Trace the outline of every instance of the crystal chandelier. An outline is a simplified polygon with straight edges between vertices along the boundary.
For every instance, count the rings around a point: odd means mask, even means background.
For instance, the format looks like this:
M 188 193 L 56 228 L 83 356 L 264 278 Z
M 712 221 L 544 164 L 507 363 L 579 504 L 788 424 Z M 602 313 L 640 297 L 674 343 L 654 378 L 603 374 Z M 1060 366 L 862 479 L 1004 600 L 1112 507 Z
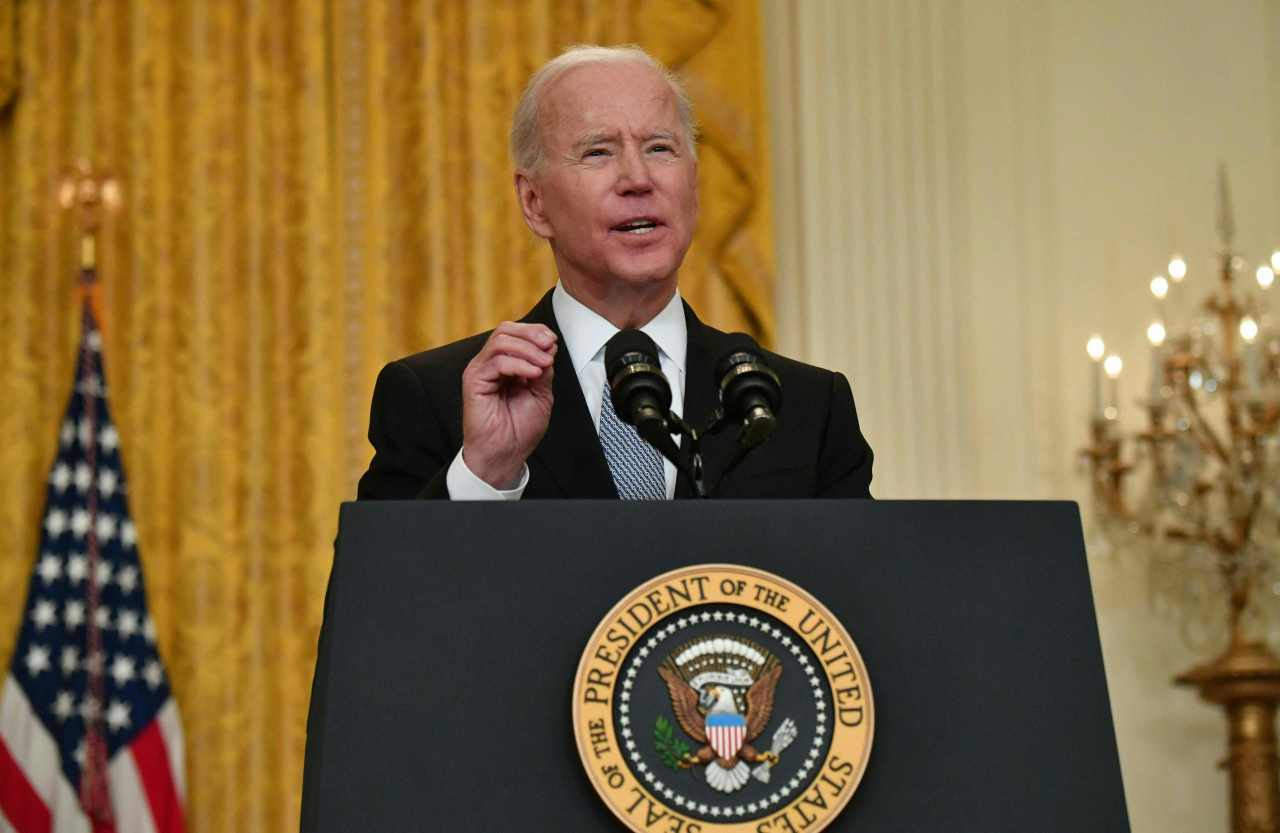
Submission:
M 1184 331 L 1174 331 L 1169 310 L 1191 289 L 1186 260 L 1176 253 L 1150 286 L 1157 312 L 1146 333 L 1152 349 L 1152 374 L 1143 400 L 1146 428 L 1126 435 L 1120 425 L 1119 378 L 1124 367 L 1119 355 L 1107 355 L 1101 336 L 1090 337 L 1086 348 L 1092 363 L 1091 445 L 1082 452 L 1091 478 L 1095 540 L 1121 556 L 1135 556 L 1148 568 L 1153 605 L 1179 622 L 1190 645 L 1219 655 L 1177 677 L 1177 683 L 1196 687 L 1206 700 L 1224 706 L 1228 717 L 1233 831 L 1280 831 L 1280 810 L 1274 718 L 1280 698 L 1280 661 L 1266 644 L 1280 642 L 1280 392 L 1280 322 L 1269 312 L 1268 297 L 1280 265 L 1280 248 L 1254 270 L 1256 289 L 1240 278 L 1246 261 L 1233 251 L 1234 228 L 1225 173 L 1220 169 L 1216 283 L 1191 311 Z

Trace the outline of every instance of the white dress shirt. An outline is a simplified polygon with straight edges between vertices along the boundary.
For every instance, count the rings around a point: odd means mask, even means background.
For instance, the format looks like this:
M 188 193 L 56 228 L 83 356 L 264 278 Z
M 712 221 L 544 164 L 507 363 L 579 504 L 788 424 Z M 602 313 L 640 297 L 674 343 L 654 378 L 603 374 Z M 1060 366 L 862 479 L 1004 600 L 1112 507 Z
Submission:
M 558 282 L 552 293 L 553 310 L 561 335 L 560 350 L 567 350 L 593 422 L 598 430 L 605 382 L 604 354 L 607 341 L 619 331 L 612 323 L 571 296 Z M 681 298 L 678 291 L 663 310 L 639 329 L 652 338 L 658 347 L 661 367 L 672 387 L 671 411 L 682 415 L 686 365 L 687 327 Z M 452 462 L 445 478 L 450 499 L 477 500 L 520 499 L 528 483 L 529 471 L 526 463 L 516 486 L 506 490 L 496 489 L 473 473 L 466 464 L 461 449 Z M 674 497 L 677 473 L 675 465 L 663 457 L 667 499 Z

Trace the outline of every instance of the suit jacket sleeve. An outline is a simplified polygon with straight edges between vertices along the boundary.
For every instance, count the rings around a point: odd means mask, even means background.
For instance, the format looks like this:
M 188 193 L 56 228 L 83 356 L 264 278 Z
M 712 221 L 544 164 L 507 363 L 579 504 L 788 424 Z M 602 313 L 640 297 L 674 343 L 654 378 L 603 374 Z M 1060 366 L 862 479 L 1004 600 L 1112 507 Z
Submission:
M 830 402 L 819 461 L 816 498 L 871 498 L 869 487 L 872 475 L 873 453 L 860 430 L 851 389 L 845 376 L 840 373 L 832 373 Z
M 387 499 L 448 498 L 446 483 L 447 468 L 458 449 L 450 449 L 446 432 L 426 390 L 416 374 L 401 360 L 385 365 L 377 379 L 372 400 L 368 437 L 375 451 L 374 458 L 358 485 L 358 500 Z

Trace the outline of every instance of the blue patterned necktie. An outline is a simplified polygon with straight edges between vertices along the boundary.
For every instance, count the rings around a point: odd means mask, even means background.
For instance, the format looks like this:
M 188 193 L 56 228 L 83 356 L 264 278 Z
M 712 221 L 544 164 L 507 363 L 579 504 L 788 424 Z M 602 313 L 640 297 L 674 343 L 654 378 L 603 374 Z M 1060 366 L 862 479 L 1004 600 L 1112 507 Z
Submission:
M 609 385 L 605 383 L 603 394 L 599 430 L 602 447 L 620 498 L 624 500 L 666 500 L 666 487 L 663 461 L 658 451 L 639 436 L 635 427 L 622 421 L 617 415 L 611 400 Z

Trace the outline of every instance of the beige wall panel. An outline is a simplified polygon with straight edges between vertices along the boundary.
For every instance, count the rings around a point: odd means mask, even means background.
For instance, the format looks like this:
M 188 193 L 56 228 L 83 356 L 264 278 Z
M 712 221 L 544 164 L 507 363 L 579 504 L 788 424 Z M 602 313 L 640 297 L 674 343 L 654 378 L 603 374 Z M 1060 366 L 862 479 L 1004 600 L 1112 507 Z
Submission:
M 1215 166 L 1229 165 L 1239 248 L 1252 261 L 1280 242 L 1280 2 L 972 0 L 764 0 L 776 176 L 779 348 L 848 373 L 877 462 L 873 491 L 880 498 L 1087 498 L 1074 453 L 1085 442 L 1088 368 L 1082 346 L 1095 329 L 1127 360 L 1123 391 L 1125 423 L 1136 428 L 1149 365 L 1143 331 L 1153 312 L 1145 284 L 1177 247 L 1191 263 L 1188 296 L 1204 294 L 1214 245 Z M 1144 567 L 1094 547 L 1091 567 L 1133 830 L 1196 833 L 1227 828 L 1225 779 L 1216 766 L 1226 749 L 1221 715 L 1169 681 L 1200 657 L 1147 605 Z

